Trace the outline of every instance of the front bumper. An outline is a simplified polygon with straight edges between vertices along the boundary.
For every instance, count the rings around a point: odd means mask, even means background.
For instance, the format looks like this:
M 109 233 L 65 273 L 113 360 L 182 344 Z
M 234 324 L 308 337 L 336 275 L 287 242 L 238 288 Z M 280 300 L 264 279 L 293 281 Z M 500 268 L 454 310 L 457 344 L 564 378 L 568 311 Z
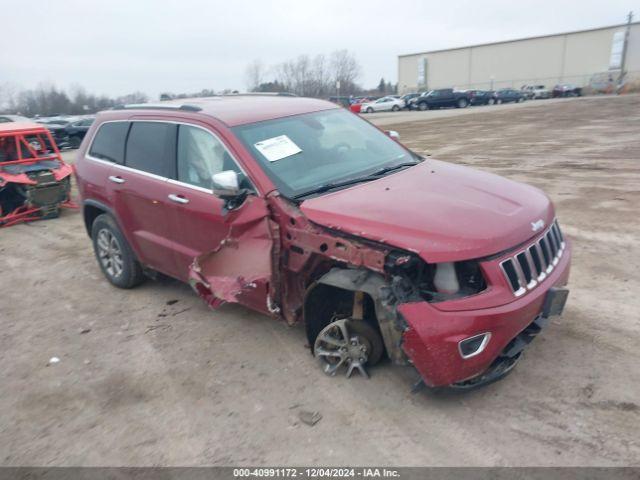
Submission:
M 424 302 L 409 303 L 398 305 L 398 311 L 408 326 L 403 335 L 403 349 L 427 385 L 432 387 L 453 385 L 483 375 L 495 365 L 495 361 L 502 355 L 513 340 L 539 318 L 556 314 L 548 303 L 553 294 L 549 294 L 552 288 L 566 285 L 569 276 L 571 252 L 571 244 L 567 241 L 564 253 L 558 264 L 544 282 L 533 290 L 507 304 L 496 307 L 461 311 L 443 311 L 438 309 L 437 305 Z M 490 332 L 490 338 L 482 352 L 468 358 L 463 358 L 459 349 L 460 340 Z

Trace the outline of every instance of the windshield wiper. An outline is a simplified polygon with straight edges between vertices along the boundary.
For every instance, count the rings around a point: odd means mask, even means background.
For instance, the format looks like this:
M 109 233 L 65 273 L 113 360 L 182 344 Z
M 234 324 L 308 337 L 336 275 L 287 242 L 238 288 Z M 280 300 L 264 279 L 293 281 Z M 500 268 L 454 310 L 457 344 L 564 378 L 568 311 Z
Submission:
M 321 185 L 316 188 L 294 196 L 293 199 L 298 199 L 309 195 L 327 192 L 334 189 L 348 186 L 364 182 L 376 180 L 381 176 L 389 172 L 402 168 L 416 165 L 421 162 L 404 162 L 399 164 L 379 169 L 372 173 L 365 176 L 347 180 L 340 182 L 333 182 Z
M 405 162 L 391 166 L 382 168 L 368 175 L 366 178 L 373 177 L 377 177 L 389 172 L 397 170 L 402 168 L 416 165 L 421 162 Z
M 293 198 L 298 199 L 309 195 L 326 192 L 334 189 L 347 186 L 352 185 L 363 182 L 375 180 L 376 179 L 375 175 L 374 177 L 367 176 L 365 177 L 361 177 L 340 182 L 333 182 L 321 185 L 315 188 L 294 196 Z

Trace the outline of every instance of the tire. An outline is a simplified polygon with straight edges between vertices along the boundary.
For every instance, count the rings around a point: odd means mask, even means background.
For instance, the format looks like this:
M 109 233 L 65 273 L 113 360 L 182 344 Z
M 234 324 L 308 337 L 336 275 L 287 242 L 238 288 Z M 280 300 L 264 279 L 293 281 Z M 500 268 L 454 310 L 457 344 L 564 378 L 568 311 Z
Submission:
M 425 111 L 429 109 L 428 104 L 425 102 L 420 102 L 418 105 L 418 110 L 423 111 Z
M 103 273 L 110 283 L 117 287 L 125 289 L 132 288 L 142 283 L 145 278 L 141 266 L 113 218 L 107 214 L 101 214 L 93 222 L 91 232 L 95 256 Z
M 396 112 L 400 110 L 400 108 L 396 105 L 395 104 L 392 108 L 392 111 Z
M 468 106 L 468 102 L 466 99 L 462 98 L 460 98 L 457 102 L 456 106 L 458 107 L 456 108 L 465 108 Z
M 487 100 L 487 105 L 491 105 L 495 104 L 495 99 L 491 98 Z
M 373 113 L 374 111 L 372 107 L 368 107 L 365 111 L 367 113 Z
M 503 103 L 502 99 L 497 99 L 495 103 L 499 105 Z
M 83 140 L 78 137 L 74 136 L 72 138 L 71 136 L 69 140 L 70 146 L 70 148 L 74 149 L 78 149 L 80 146 L 82 141 Z

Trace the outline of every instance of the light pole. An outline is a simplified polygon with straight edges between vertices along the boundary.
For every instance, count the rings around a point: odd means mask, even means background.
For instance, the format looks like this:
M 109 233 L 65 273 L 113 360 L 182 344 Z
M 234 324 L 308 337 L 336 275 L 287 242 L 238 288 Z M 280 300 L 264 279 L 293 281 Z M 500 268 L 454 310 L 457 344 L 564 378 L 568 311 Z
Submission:
M 618 87 L 617 85 L 618 94 L 622 86 L 626 72 L 625 73 L 626 59 L 628 46 L 628 42 L 630 31 L 631 24 L 633 19 L 633 11 L 629 11 L 627 18 L 627 24 L 624 38 L 620 71 L 618 79 Z

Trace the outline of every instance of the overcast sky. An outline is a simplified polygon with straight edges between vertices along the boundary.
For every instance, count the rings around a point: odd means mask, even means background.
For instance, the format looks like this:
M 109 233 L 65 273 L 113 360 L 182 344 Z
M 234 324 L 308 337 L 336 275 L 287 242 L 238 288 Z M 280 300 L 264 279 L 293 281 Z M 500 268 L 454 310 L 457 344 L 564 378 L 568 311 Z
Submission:
M 225 88 L 245 89 L 245 68 L 255 58 L 272 65 L 302 54 L 328 53 L 337 49 L 347 49 L 354 53 L 362 67 L 361 84 L 368 87 L 376 85 L 381 77 L 395 82 L 397 78 L 397 55 L 401 54 L 623 23 L 627 12 L 635 8 L 636 20 L 640 14 L 640 2 L 628 0 L 585 1 L 509 0 L 464 1 L 362 0 L 207 0 L 62 0 L 48 1 L 0 0 L 2 43 L 0 50 L 0 84 L 9 82 L 19 88 L 29 88 L 46 81 L 64 88 L 80 84 L 93 93 L 118 95 L 140 90 L 154 97 L 161 91 L 194 92 L 206 88 L 221 90 Z

